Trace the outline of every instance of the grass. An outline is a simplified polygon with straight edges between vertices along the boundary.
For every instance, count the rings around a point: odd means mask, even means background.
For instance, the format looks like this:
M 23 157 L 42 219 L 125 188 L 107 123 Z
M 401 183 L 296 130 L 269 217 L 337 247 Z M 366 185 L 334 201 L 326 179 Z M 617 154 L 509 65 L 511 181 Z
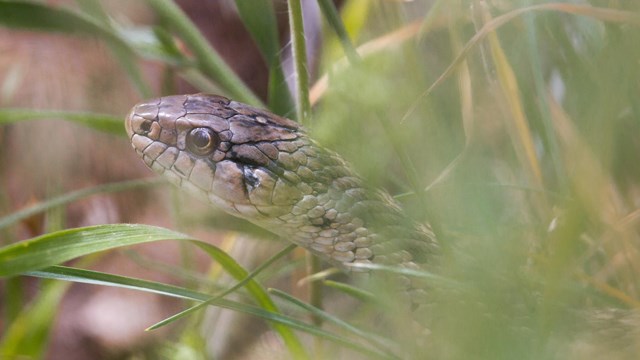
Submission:
M 640 4 L 610 1 L 560 2 L 440 1 L 403 4 L 398 2 L 350 0 L 343 5 L 341 22 L 330 2 L 321 1 L 325 35 L 319 76 L 306 80 L 301 14 L 292 11 L 297 97 L 288 93 L 278 58 L 282 55 L 274 37 L 275 17 L 270 1 L 258 1 L 255 8 L 237 0 L 240 15 L 268 63 L 271 83 L 268 105 L 273 111 L 304 119 L 313 136 L 348 159 L 368 183 L 388 189 L 416 220 L 432 223 L 444 252 L 437 273 L 427 279 L 433 302 L 413 315 L 399 310 L 382 325 L 370 327 L 366 319 L 379 318 L 380 307 L 328 307 L 335 296 L 342 302 L 383 297 L 385 291 L 369 293 L 342 283 L 316 281 L 329 296 L 322 312 L 316 302 L 300 301 L 278 290 L 266 292 L 259 283 L 267 277 L 287 277 L 272 264 L 256 279 L 244 279 L 252 271 L 242 268 L 222 250 L 173 231 L 142 226 L 106 225 L 88 229 L 52 230 L 37 238 L 9 245 L 11 227 L 0 251 L 0 276 L 5 276 L 4 327 L 0 337 L 0 355 L 39 358 L 47 351 L 47 339 L 54 316 L 44 309 L 55 309 L 65 289 L 59 281 L 46 284 L 27 307 L 21 307 L 20 274 L 155 292 L 200 303 L 217 295 L 196 281 L 190 289 L 58 265 L 63 261 L 105 250 L 140 242 L 182 238 L 205 248 L 236 281 L 246 281 L 256 302 L 213 298 L 211 305 L 235 309 L 268 320 L 284 342 L 287 355 L 296 358 L 345 357 L 355 351 L 365 358 L 450 358 L 525 359 L 613 357 L 630 359 L 638 352 L 637 333 L 640 325 L 628 321 L 640 303 L 638 211 L 640 108 L 637 100 L 640 93 Z M 161 27 L 146 30 L 148 43 L 134 42 L 127 35 L 131 29 L 106 18 L 98 1 L 78 1 L 80 9 L 70 10 L 20 1 L 0 1 L 0 24 L 12 28 L 94 37 L 108 45 L 141 97 L 150 95 L 150 86 L 138 70 L 137 59 L 152 59 L 196 84 L 214 84 L 221 93 L 252 104 L 263 103 L 229 69 L 185 16 L 169 1 L 147 1 L 163 21 Z M 180 348 L 202 353 L 202 341 L 192 341 L 193 329 L 179 322 L 158 352 L 149 351 L 148 358 Z M 110 124 L 114 116 L 51 111 L 48 116 L 85 124 L 101 119 L 95 129 L 119 133 Z M 0 124 L 30 120 L 48 115 L 28 109 L 1 109 Z M 95 192 L 76 190 L 27 211 L 43 211 Z M 415 316 L 429 325 L 430 336 L 419 346 L 411 322 Z M 23 218 L 22 211 L 4 207 L 0 224 L 8 226 Z M 189 314 L 192 323 L 202 321 L 202 311 Z M 191 50 L 187 53 L 173 42 L 176 37 Z M 322 321 L 315 324 L 306 320 L 310 313 Z M 320 341 L 302 344 L 309 334 Z M 39 16 L 11 17 L 7 14 L 34 14 Z M 27 329 L 40 334 L 30 341 Z M 289 0 L 295 11 L 300 1 Z M 68 247 L 79 242 L 87 247 Z

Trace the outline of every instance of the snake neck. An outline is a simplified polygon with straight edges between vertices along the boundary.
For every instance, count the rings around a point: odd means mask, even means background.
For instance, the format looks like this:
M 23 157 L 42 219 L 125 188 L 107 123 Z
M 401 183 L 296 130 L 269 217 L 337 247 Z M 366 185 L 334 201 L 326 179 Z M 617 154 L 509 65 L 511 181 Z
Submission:
M 319 145 L 305 136 L 303 147 L 297 151 L 305 152 L 307 159 L 304 166 L 312 171 L 297 171 L 303 186 L 290 212 L 281 216 L 256 223 L 309 250 L 315 254 L 345 269 L 353 269 L 352 264 L 371 264 L 400 265 L 405 267 L 416 268 L 432 259 L 438 248 L 435 236 L 429 227 L 414 222 L 386 192 L 365 186 L 363 181 L 339 155 Z

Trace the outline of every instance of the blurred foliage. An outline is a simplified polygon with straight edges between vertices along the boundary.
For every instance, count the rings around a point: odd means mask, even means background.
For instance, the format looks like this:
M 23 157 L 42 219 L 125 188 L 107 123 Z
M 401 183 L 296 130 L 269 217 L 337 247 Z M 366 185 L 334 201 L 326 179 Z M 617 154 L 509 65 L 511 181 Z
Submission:
M 381 311 L 364 305 L 345 326 L 330 315 L 308 308 L 292 312 L 301 319 L 310 311 L 327 322 L 327 329 L 283 316 L 240 306 L 243 310 L 274 321 L 287 329 L 301 330 L 327 340 L 308 352 L 343 357 L 347 347 L 368 357 L 449 358 L 525 359 L 554 358 L 633 358 L 640 350 L 640 324 L 632 310 L 640 306 L 639 259 L 640 171 L 636 161 L 640 150 L 640 2 L 605 0 L 551 2 L 526 0 L 511 1 L 447 0 L 413 2 L 349 0 L 342 5 L 342 24 L 328 2 L 322 1 L 325 30 L 320 71 L 309 92 L 314 110 L 310 126 L 313 136 L 348 159 L 368 183 L 389 189 L 416 219 L 433 224 L 445 253 L 437 275 L 456 286 L 445 286 L 434 280 L 431 292 L 434 300 L 421 321 L 429 325 L 430 335 L 422 339 L 409 324 L 417 315 L 394 309 L 381 328 L 352 329 Z M 160 62 L 204 91 L 215 91 L 258 106 L 261 102 L 229 69 L 172 1 L 148 0 L 163 22 L 157 28 L 129 27 L 87 11 L 87 1 L 83 10 L 59 8 L 52 5 L 0 0 L 0 25 L 96 37 L 108 44 L 142 95 L 149 86 L 137 72 L 137 57 Z M 244 1 L 236 0 L 242 17 L 269 64 L 272 84 L 269 104 L 277 113 L 291 113 L 292 97 L 284 85 L 279 48 L 274 43 L 274 19 L 270 2 L 258 2 L 262 18 Z M 62 261 L 42 253 L 21 251 L 33 261 L 14 268 L 14 272 L 33 271 Z M 162 349 L 163 353 L 190 353 L 187 337 Z M 6 269 L 18 245 L 0 248 L 0 269 Z M 21 351 L 4 335 L 0 353 L 38 355 Z M 305 357 L 293 335 L 287 340 L 292 357 Z M 79 273 L 69 280 L 80 281 L 109 274 Z M 285 307 L 306 305 L 278 293 Z M 26 317 L 18 314 L 5 328 L 14 328 Z M 64 247 L 50 244 L 49 253 L 64 253 Z M 66 232 L 43 235 L 50 239 L 64 239 Z M 52 299 L 57 292 L 45 290 L 39 299 Z M 136 283 L 140 290 L 152 289 L 158 284 Z M 109 278 L 109 285 L 138 281 Z M 298 69 L 306 69 L 305 61 L 293 55 Z M 188 46 L 189 54 L 176 45 L 176 38 Z M 37 10 L 38 17 L 14 16 Z M 358 289 L 338 290 L 355 297 Z M 117 241 L 104 232 L 104 241 Z M 1 117 L 17 110 L 1 110 Z M 124 236 L 119 245 L 132 240 Z M 306 107 L 298 98 L 298 108 Z

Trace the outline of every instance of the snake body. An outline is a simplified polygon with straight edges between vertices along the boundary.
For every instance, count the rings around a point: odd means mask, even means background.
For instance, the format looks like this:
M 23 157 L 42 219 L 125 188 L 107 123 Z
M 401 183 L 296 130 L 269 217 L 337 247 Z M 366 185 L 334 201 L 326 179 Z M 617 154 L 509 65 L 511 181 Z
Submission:
M 125 122 L 126 129 L 135 150 L 149 167 L 186 191 L 219 207 L 231 214 L 248 220 L 305 248 L 324 259 L 346 270 L 355 268 L 350 264 L 366 263 L 392 265 L 413 269 L 423 269 L 437 259 L 438 247 L 434 234 L 428 227 L 412 222 L 386 192 L 368 188 L 363 181 L 339 155 L 317 144 L 298 123 L 263 110 L 216 95 L 195 94 L 163 97 L 138 104 L 132 109 Z M 586 329 L 575 339 L 599 339 L 607 349 L 609 337 L 599 335 L 602 329 L 622 329 L 622 334 L 634 334 L 638 316 L 635 312 L 605 310 L 598 312 L 587 312 L 578 316 L 585 319 Z M 413 304 L 425 304 L 424 284 L 395 275 L 393 280 L 402 279 L 400 287 L 405 290 Z
M 189 193 L 203 199 L 233 215 L 246 219 L 278 235 L 347 270 L 355 268 L 349 264 L 373 263 L 415 268 L 428 261 L 438 249 L 434 234 L 429 228 L 411 221 L 384 191 L 367 188 L 362 180 L 339 155 L 317 144 L 298 123 L 263 110 L 216 95 L 195 94 L 163 97 L 137 104 L 126 118 L 126 129 L 133 147 L 149 167 Z

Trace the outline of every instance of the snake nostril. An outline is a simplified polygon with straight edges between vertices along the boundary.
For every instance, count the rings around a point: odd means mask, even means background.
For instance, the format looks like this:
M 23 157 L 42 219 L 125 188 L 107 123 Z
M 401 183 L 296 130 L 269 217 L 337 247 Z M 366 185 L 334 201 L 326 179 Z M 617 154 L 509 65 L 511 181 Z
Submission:
M 140 128 L 144 133 L 148 133 L 151 129 L 152 123 L 152 121 L 147 119 L 140 124 Z

